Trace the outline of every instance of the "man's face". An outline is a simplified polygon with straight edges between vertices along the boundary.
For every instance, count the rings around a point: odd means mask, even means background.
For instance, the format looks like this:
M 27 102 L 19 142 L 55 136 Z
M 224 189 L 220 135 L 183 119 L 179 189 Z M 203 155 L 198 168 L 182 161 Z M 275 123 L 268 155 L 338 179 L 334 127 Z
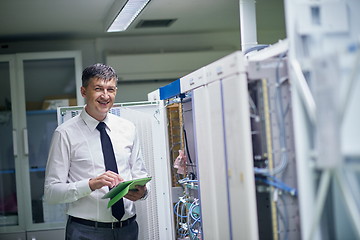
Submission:
M 109 81 L 105 81 L 102 79 L 96 78 L 92 78 L 89 82 L 88 87 L 81 87 L 81 94 L 85 99 L 87 104 L 85 108 L 88 114 L 93 117 L 99 121 L 103 120 L 110 109 L 113 105 L 115 98 L 117 89 L 116 84 L 116 80 L 112 79 Z

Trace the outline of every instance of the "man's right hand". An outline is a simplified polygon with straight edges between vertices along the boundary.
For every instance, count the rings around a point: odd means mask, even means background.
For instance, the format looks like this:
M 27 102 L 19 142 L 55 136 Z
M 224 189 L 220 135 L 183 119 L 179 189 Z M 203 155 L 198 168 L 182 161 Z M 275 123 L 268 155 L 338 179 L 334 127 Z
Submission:
M 111 171 L 108 171 L 104 173 L 95 178 L 91 178 L 89 181 L 89 186 L 92 191 L 102 188 L 103 186 L 107 186 L 111 188 L 118 185 L 119 183 L 124 181 L 124 179 L 120 177 L 120 175 L 116 173 Z

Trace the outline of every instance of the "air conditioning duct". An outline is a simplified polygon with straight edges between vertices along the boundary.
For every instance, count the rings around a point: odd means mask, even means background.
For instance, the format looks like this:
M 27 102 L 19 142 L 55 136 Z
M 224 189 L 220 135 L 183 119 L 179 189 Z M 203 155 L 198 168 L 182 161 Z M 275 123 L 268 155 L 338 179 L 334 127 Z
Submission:
M 203 51 L 181 52 L 154 53 L 138 54 L 108 54 L 106 57 L 106 63 L 115 69 L 119 77 L 119 81 L 154 80 L 177 79 L 197 69 L 231 53 L 233 50 L 225 50 L 221 51 Z

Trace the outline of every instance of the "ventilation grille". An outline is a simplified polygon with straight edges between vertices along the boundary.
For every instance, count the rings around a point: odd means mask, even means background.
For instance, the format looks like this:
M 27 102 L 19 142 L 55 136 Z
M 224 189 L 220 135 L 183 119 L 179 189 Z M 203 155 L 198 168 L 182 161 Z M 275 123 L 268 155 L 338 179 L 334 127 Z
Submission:
M 137 24 L 135 28 L 150 28 L 165 27 L 169 27 L 172 23 L 176 21 L 176 19 L 159 19 L 157 20 L 140 20 L 138 24 Z

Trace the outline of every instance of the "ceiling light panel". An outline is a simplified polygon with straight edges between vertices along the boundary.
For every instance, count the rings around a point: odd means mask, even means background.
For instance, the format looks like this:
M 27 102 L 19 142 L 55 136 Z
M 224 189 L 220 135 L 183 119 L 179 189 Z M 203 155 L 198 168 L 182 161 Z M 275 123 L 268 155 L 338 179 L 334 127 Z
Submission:
M 140 13 L 150 1 L 151 0 L 128 0 L 127 2 L 121 10 L 117 15 L 114 20 L 111 24 L 109 28 L 108 27 L 107 32 L 114 32 L 125 31 Z

